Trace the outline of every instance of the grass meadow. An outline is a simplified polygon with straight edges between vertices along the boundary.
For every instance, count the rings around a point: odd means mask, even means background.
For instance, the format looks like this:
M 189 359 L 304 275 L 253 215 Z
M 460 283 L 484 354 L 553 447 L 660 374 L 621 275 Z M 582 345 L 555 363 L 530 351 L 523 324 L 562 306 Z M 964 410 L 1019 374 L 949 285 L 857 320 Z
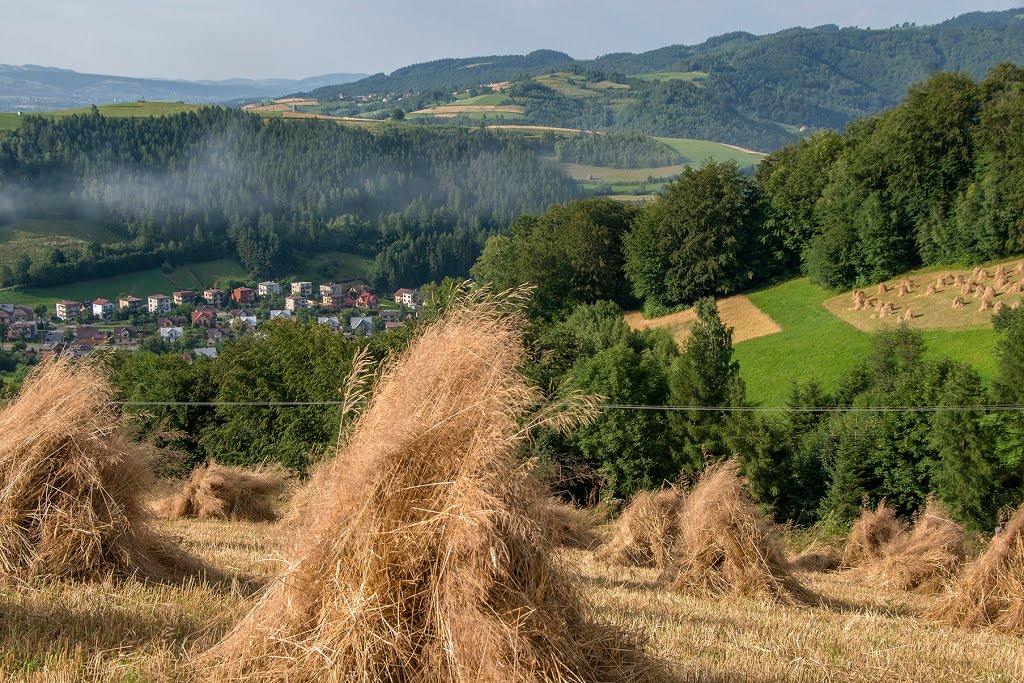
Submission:
M 920 616 L 934 598 L 867 587 L 855 573 L 798 574 L 801 581 L 828 600 L 822 607 L 783 606 L 746 598 L 700 598 L 668 591 L 657 582 L 657 570 L 614 567 L 597 560 L 591 551 L 561 551 L 560 564 L 577 579 L 598 618 L 645 634 L 650 652 L 667 660 L 680 681 L 837 681 L 1011 681 L 1024 679 L 1024 657 L 1019 639 L 985 630 L 962 630 L 931 623 Z M 274 524 L 186 520 L 161 522 L 160 527 L 187 549 L 233 577 L 229 584 L 149 584 L 133 580 L 80 583 L 45 581 L 0 586 L 0 679 L 16 681 L 54 681 L 155 682 L 188 680 L 191 657 L 223 635 L 250 603 L 253 591 L 282 568 L 276 552 L 282 529 Z
M 697 71 L 690 71 L 688 72 L 660 72 L 641 74 L 633 77 L 646 81 L 657 81 L 662 82 L 678 80 L 689 82 L 701 81 L 709 75 L 705 72 Z

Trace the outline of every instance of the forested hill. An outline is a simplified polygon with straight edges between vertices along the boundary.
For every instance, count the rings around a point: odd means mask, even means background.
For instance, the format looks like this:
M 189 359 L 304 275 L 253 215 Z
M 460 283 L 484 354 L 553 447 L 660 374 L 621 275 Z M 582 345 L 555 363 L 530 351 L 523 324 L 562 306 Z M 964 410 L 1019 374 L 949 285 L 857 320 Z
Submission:
M 542 160 L 518 138 L 488 131 L 447 128 L 385 127 L 376 133 L 323 121 L 266 120 L 237 110 L 205 108 L 196 113 L 150 118 L 107 118 L 97 113 L 58 119 L 29 116 L 17 131 L 0 132 L 0 223 L 17 218 L 89 218 L 100 222 L 120 239 L 79 250 L 55 250 L 46 261 L 34 262 L 24 254 L 15 268 L 0 268 L 2 284 L 57 284 L 160 265 L 236 255 L 254 277 L 280 273 L 295 255 L 338 249 L 377 258 L 374 283 L 385 289 L 403 283 L 417 284 L 467 272 L 487 237 L 525 212 L 536 212 L 577 195 L 577 185 L 554 164 Z
M 492 56 L 441 59 L 400 68 L 389 75 L 379 73 L 354 82 L 320 87 L 302 95 L 323 98 L 337 98 L 339 94 L 366 95 L 376 93 L 401 93 L 473 87 L 478 85 L 501 82 L 535 74 L 546 70 L 568 66 L 574 63 L 573 58 L 565 53 L 549 50 L 539 50 L 526 55 Z
M 967 14 L 933 26 L 906 25 L 877 30 L 831 26 L 795 28 L 761 36 L 744 33 L 725 34 L 695 46 L 675 45 L 640 54 L 618 53 L 587 61 L 572 61 L 562 53 L 536 52 L 524 57 L 484 57 L 436 61 L 404 68 L 393 74 L 315 90 L 310 94 L 325 99 L 373 93 L 448 93 L 452 90 L 511 80 L 515 104 L 524 107 L 526 122 L 548 125 L 643 132 L 652 135 L 703 138 L 770 151 L 794 139 L 801 128 L 842 128 L 850 121 L 898 105 L 910 86 L 937 71 L 963 71 L 978 79 L 999 62 L 1024 63 L 1024 10 Z M 589 78 L 582 86 L 541 90 L 535 87 L 553 72 L 583 74 Z

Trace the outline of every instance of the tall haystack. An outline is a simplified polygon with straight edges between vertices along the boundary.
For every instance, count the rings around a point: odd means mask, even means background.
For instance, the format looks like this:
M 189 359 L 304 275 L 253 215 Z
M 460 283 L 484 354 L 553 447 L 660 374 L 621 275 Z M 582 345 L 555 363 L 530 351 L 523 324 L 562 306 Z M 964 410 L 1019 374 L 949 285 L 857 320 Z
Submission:
M 1002 311 L 1004 307 L 1004 303 L 1000 301 L 1001 302 L 996 302 L 992 309 L 994 314 L 998 314 Z
M 990 299 L 996 296 L 996 292 L 993 286 L 989 285 L 989 286 L 985 288 L 984 294 L 984 298 Z
M 949 623 L 965 626 L 990 626 L 1000 631 L 1019 636 L 1024 634 L 1024 506 L 1021 506 L 1011 518 L 1003 532 L 992 541 L 984 553 L 966 566 L 960 576 L 952 585 L 950 590 L 930 612 L 930 617 Z
M 767 598 L 785 603 L 813 602 L 814 596 L 791 575 L 789 563 L 770 522 L 761 516 L 746 492 L 739 474 L 737 461 L 733 459 L 709 467 L 699 479 L 694 489 L 686 497 L 679 512 L 678 537 L 671 551 L 672 561 L 663 577 L 673 590 L 704 595 L 742 595 Z
M 879 317 L 886 317 L 894 313 L 894 304 L 890 301 L 883 304 L 882 305 L 879 313 Z
M 929 297 L 936 294 L 937 290 L 935 285 L 929 285 L 926 290 L 923 294 L 918 295 L 918 297 Z
M 1005 264 L 999 264 L 996 269 L 995 274 L 996 279 L 1005 279 L 1007 276 L 1006 268 Z
M 965 283 L 961 288 L 961 296 L 971 296 L 973 289 L 971 283 Z
M 902 321 L 907 322 L 912 321 L 915 317 L 913 310 L 908 308 L 902 318 Z
M 865 308 L 867 298 L 865 294 L 862 290 L 855 290 L 853 294 L 853 302 L 854 306 L 853 310 L 859 311 Z
M 964 279 L 962 274 L 957 273 L 954 279 L 953 285 L 959 287 L 963 287 L 966 283 Z
M 240 521 L 272 521 L 277 519 L 273 501 L 287 489 L 286 473 L 282 469 L 268 468 L 252 471 L 239 467 L 223 466 L 213 461 L 194 469 L 188 481 L 184 482 L 177 493 L 156 503 L 153 510 L 160 516 L 174 518 L 218 519 Z
M 1014 273 L 1018 275 L 1024 274 L 1024 261 L 1019 261 L 1016 265 L 1014 269 Z
M 893 508 L 889 507 L 883 499 L 875 510 L 865 509 L 852 528 L 844 551 L 843 562 L 844 567 L 859 567 L 875 562 L 883 557 L 885 547 L 898 536 L 905 533 L 906 525 L 898 519 Z
M 911 532 L 898 534 L 884 546 L 882 558 L 868 567 L 869 574 L 878 584 L 903 590 L 914 590 L 926 593 L 939 593 L 956 572 L 967 555 L 967 545 L 964 531 L 960 525 L 953 521 L 946 506 L 933 497 L 929 497 L 926 507 L 917 515 Z
M 985 312 L 990 310 L 992 306 L 988 298 L 983 298 L 978 310 L 981 312 Z
M 537 512 L 541 486 L 517 463 L 516 454 L 530 428 L 522 422 L 538 398 L 516 370 L 524 355 L 519 314 L 502 315 L 504 303 L 478 297 L 451 306 L 443 319 L 429 326 L 383 374 L 372 397 L 337 456 L 316 469 L 309 484 L 319 499 L 299 507 L 287 571 L 223 640 L 194 661 L 196 672 L 209 680 L 284 681 L 598 681 L 661 680 L 659 664 L 643 656 L 633 640 L 616 629 L 593 622 L 581 595 L 554 563 Z
M 1024 280 L 1011 284 L 1007 289 L 1007 293 L 1020 293 L 1024 292 Z
M 670 553 L 678 533 L 679 509 L 683 499 L 682 493 L 674 488 L 653 492 L 640 492 L 635 495 L 613 526 L 610 539 L 598 550 L 597 558 L 617 565 L 665 568 L 669 564 Z
M 883 282 L 879 284 L 877 289 L 876 296 L 880 296 L 888 292 L 889 289 L 887 284 Z
M 955 309 L 962 308 L 965 306 L 965 302 L 961 296 L 957 296 L 954 300 L 952 306 Z
M 903 297 L 911 293 L 911 289 L 905 284 L 901 284 L 897 294 L 898 297 Z
M 96 363 L 64 357 L 44 361 L 30 372 L 17 398 L 0 411 L 0 575 L 20 579 L 41 576 L 83 579 L 136 575 L 157 580 L 176 578 L 203 571 L 200 562 L 151 530 L 142 495 L 152 483 L 152 475 L 142 453 L 115 436 L 120 420 L 108 404 L 113 394 L 102 370 Z

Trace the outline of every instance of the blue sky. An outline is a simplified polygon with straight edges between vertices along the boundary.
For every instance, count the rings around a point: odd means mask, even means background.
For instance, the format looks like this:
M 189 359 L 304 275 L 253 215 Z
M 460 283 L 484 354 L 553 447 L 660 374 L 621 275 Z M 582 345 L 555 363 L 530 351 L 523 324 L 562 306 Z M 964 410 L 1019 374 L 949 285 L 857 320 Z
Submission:
M 0 21 L 0 63 L 57 66 L 87 72 L 137 76 L 201 79 L 233 77 L 298 77 L 335 72 L 389 72 L 403 65 L 444 57 L 523 53 L 542 48 L 558 49 L 581 59 L 619 51 L 637 52 L 677 43 L 691 44 L 736 29 L 762 34 L 793 26 L 812 26 L 829 23 L 879 28 L 906 22 L 933 23 L 970 11 L 1003 9 L 1024 5 L 1024 0 L 1007 1 L 890 0 L 777 0 L 668 1 L 626 2 L 619 0 L 449 0 L 358 0 L 32 0 L 7 2 Z

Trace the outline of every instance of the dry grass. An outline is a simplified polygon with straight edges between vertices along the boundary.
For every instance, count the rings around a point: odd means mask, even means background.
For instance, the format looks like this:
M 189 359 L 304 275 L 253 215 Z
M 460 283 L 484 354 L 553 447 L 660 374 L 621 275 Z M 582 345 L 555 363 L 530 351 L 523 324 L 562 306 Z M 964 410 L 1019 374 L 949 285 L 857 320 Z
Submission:
M 747 298 L 741 295 L 723 299 L 717 302 L 720 317 L 726 326 L 733 328 L 733 344 L 773 334 L 781 331 L 781 327 Z M 681 347 L 685 341 L 696 319 L 696 313 L 694 309 L 684 311 L 649 320 L 638 310 L 625 313 L 625 319 L 632 329 L 637 330 L 656 328 L 666 328 Z
M 938 603 L 936 597 L 869 586 L 850 573 L 796 574 L 808 588 L 831 599 L 832 607 L 799 607 L 745 599 L 711 599 L 672 592 L 657 585 L 658 570 L 608 565 L 587 551 L 565 551 L 563 564 L 579 577 L 602 618 L 650 634 L 651 653 L 669 660 L 681 681 L 807 682 L 932 681 L 1012 681 L 1024 679 L 1021 639 L 989 629 L 964 630 L 932 622 L 920 616 Z M 208 585 L 171 585 L 111 581 L 81 584 L 46 582 L 0 587 L 0 681 L 170 682 L 188 680 L 184 652 L 198 639 L 217 639 L 246 604 L 242 590 Z M 274 551 L 279 525 L 184 520 L 158 523 L 161 532 L 182 539 L 184 546 L 215 567 L 249 576 L 277 574 L 278 567 L 265 561 Z
M 930 497 L 926 506 L 917 516 L 911 532 L 898 534 L 882 548 L 882 557 L 866 568 L 869 577 L 877 584 L 904 590 L 914 590 L 930 593 L 939 593 L 956 573 L 968 552 L 966 537 L 963 528 L 952 520 L 948 509 L 936 499 Z
M 670 551 L 672 562 L 663 575 L 673 590 L 707 596 L 737 595 L 766 598 L 783 603 L 812 602 L 815 598 L 792 574 L 778 538 L 770 522 L 762 518 L 747 494 L 738 472 L 738 462 L 733 459 L 708 467 L 700 477 L 695 487 L 686 497 L 679 511 L 677 540 Z
M 300 539 L 288 555 L 289 567 L 223 641 L 197 658 L 194 671 L 207 680 L 283 681 L 596 681 L 661 680 L 658 663 L 645 657 L 623 630 L 594 622 L 572 582 L 554 565 L 537 515 L 539 488 L 516 464 L 515 455 L 527 432 L 521 421 L 537 398 L 516 370 L 523 357 L 520 315 L 501 315 L 499 302 L 475 298 L 452 309 L 411 344 L 407 352 L 385 372 L 343 450 L 313 473 L 310 487 L 325 494 L 317 506 L 299 505 L 306 517 L 304 526 L 290 526 Z
M 196 466 L 188 480 L 182 483 L 178 492 L 154 503 L 154 512 L 159 516 L 172 519 L 187 518 L 236 520 L 245 521 L 272 521 L 277 519 L 274 503 L 275 498 L 283 494 L 287 487 L 287 478 L 283 469 L 275 468 L 252 471 L 237 467 L 222 466 L 212 461 L 208 464 Z
M 1016 266 L 1021 260 L 1016 258 L 987 268 L 952 270 L 946 267 L 933 267 L 916 271 L 908 277 L 901 277 L 864 288 L 866 292 L 874 292 L 879 304 L 891 303 L 892 307 L 889 315 L 880 315 L 878 307 L 865 306 L 859 309 L 850 303 L 852 292 L 841 294 L 824 302 L 824 306 L 835 316 L 861 330 L 869 332 L 893 327 L 904 321 L 918 329 L 954 330 L 990 327 L 992 315 L 1005 306 L 1019 305 L 1023 297 L 1024 273 L 1018 272 Z M 913 317 L 906 321 L 906 312 L 913 308 Z M 990 279 L 995 271 L 997 280 Z M 1000 268 L 1004 278 L 999 278 Z
M 906 531 L 906 526 L 896 515 L 895 510 L 887 505 L 883 499 L 875 510 L 865 509 L 858 520 L 854 523 L 847 541 L 843 556 L 843 566 L 848 567 L 861 567 L 882 559 L 887 545 Z
M 601 537 L 595 529 L 597 522 L 593 513 L 555 499 L 543 498 L 539 501 L 540 507 L 536 514 L 542 525 L 542 529 L 553 545 L 577 549 L 593 549 L 601 543 Z
M 27 580 L 39 576 L 98 580 L 110 575 L 170 579 L 200 573 L 203 565 L 163 537 L 152 532 L 141 494 L 153 481 L 147 463 L 140 453 L 114 436 L 120 420 L 108 405 L 112 392 L 99 365 L 66 357 L 45 361 L 32 370 L 17 398 L 0 411 L 0 577 Z
M 625 566 L 653 567 L 664 569 L 668 566 L 671 549 L 678 535 L 679 508 L 683 500 L 682 492 L 673 489 L 653 492 L 638 492 L 612 526 L 610 538 L 599 550 L 597 555 L 601 560 Z
M 946 622 L 967 626 L 990 625 L 997 630 L 1018 636 L 1024 635 L 1024 505 L 1014 515 L 999 538 L 994 540 L 981 556 L 969 564 L 947 594 L 931 611 L 931 616 Z

